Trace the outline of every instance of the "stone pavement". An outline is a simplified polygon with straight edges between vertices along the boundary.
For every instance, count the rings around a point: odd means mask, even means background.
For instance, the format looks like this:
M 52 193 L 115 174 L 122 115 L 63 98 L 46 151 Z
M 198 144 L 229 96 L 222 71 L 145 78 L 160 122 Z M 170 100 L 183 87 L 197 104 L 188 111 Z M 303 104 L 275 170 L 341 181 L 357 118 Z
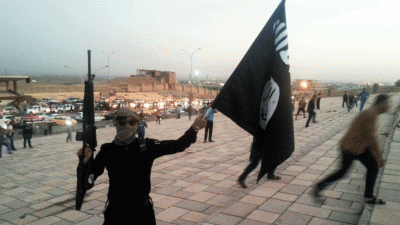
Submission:
M 399 189 L 400 170 L 398 162 L 400 147 L 400 131 L 395 132 L 389 154 L 389 160 L 380 182 L 379 197 L 391 200 L 386 206 L 369 208 L 370 214 L 364 212 L 363 196 L 365 169 L 360 163 L 354 163 L 347 177 L 329 187 L 322 193 L 324 200 L 321 204 L 313 201 L 311 194 L 313 184 L 336 169 L 339 164 L 338 142 L 354 117 L 358 112 L 358 107 L 349 113 L 341 107 L 341 98 L 324 98 L 321 102 L 321 110 L 317 111 L 317 123 L 311 123 L 309 128 L 305 128 L 306 119 L 299 116 L 295 123 L 295 152 L 287 161 L 278 167 L 276 174 L 283 178 L 279 181 L 268 181 L 263 179 L 256 185 L 256 179 L 259 167 L 247 178 L 248 189 L 239 188 L 236 180 L 248 164 L 249 152 L 252 137 L 226 117 L 220 113 L 215 114 L 213 137 L 214 143 L 203 143 L 204 130 L 199 132 L 197 142 L 184 152 L 159 158 L 154 162 L 151 180 L 152 186 L 151 196 L 153 200 L 158 225 L 177 224 L 222 224 L 256 225 L 261 224 L 306 224 L 310 225 L 331 224 L 356 224 L 362 220 L 378 224 L 379 218 L 388 217 L 385 213 L 390 209 L 394 212 L 399 209 Z M 17 141 L 16 146 L 18 150 L 12 156 L 3 151 L 3 157 L 0 161 L 0 225 L 17 224 L 102 224 L 104 207 L 108 188 L 108 176 L 104 174 L 96 180 L 95 187 L 87 193 L 81 212 L 75 210 L 76 167 L 78 162 L 76 155 L 77 149 L 81 147 L 81 142 L 65 143 L 66 134 L 61 134 L 33 139 L 33 149 L 22 149 L 22 141 Z M 161 120 L 161 126 L 152 121 L 146 131 L 148 137 L 160 139 L 178 139 L 192 123 L 186 116 L 179 119 Z M 387 113 L 379 117 L 378 137 L 382 149 L 389 150 L 386 140 L 391 140 L 394 115 Z M 115 127 L 98 129 L 98 145 L 112 141 L 115 134 Z M 367 102 L 366 108 L 371 105 L 374 95 Z

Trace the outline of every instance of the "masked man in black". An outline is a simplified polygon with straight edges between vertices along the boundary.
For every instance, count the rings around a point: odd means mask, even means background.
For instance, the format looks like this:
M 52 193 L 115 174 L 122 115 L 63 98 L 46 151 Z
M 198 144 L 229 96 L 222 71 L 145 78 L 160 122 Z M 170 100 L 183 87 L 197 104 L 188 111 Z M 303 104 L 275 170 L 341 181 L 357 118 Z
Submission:
M 93 162 L 92 166 L 95 179 L 103 173 L 105 168 L 107 169 L 110 183 L 106 208 L 104 213 L 105 225 L 113 224 L 145 224 L 151 225 L 156 224 L 155 216 L 152 201 L 149 195 L 151 187 L 150 177 L 153 161 L 157 158 L 165 155 L 177 153 L 183 151 L 196 141 L 198 130 L 205 127 L 207 119 L 203 120 L 203 115 L 198 116 L 191 127 L 178 140 L 169 140 L 161 141 L 145 138 L 145 149 L 139 145 L 139 141 L 135 136 L 137 133 L 139 121 L 139 116 L 128 107 L 122 107 L 116 114 L 116 125 L 117 133 L 113 142 L 104 144 L 101 147 Z M 86 147 L 84 163 L 87 163 L 92 154 L 90 149 Z M 83 149 L 78 150 L 78 156 L 82 155 Z

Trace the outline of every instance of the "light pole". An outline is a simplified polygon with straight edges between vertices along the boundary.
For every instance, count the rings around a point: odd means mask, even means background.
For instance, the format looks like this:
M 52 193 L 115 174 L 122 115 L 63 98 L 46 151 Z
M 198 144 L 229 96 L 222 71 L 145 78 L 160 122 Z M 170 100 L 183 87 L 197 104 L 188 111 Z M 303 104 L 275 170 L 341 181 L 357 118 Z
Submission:
M 109 66 L 107 65 L 105 66 L 100 68 L 96 70 L 93 74 L 96 74 L 96 72 Z
M 108 73 L 108 86 L 110 86 L 110 59 L 111 55 L 115 53 L 116 52 L 113 52 L 109 55 L 107 56 L 108 55 L 104 52 L 102 52 L 106 57 L 107 59 Z
M 83 82 L 84 82 L 83 78 L 82 77 L 76 70 L 72 68 L 67 66 L 68 65 L 66 65 L 63 67 L 68 68 L 72 70 L 80 76 Z
M 187 50 L 181 49 L 183 51 L 190 55 L 191 63 L 191 71 L 189 76 L 189 80 L 190 82 L 192 78 L 193 68 L 193 56 L 197 50 L 199 50 L 202 48 L 198 48 L 194 50 L 192 54 L 190 54 Z

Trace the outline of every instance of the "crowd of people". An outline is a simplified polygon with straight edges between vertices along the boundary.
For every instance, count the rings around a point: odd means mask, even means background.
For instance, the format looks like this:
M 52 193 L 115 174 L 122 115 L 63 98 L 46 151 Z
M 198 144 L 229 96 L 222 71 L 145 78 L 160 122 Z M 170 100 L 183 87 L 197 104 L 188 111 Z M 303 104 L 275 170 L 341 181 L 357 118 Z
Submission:
M 308 118 L 305 127 L 309 127 L 310 122 L 316 123 L 316 114 L 317 114 L 315 110 L 320 110 L 320 106 L 321 98 L 323 97 L 322 92 L 312 94 L 307 104 L 304 96 L 301 97 L 298 102 L 298 108 L 297 112 L 295 116 L 295 121 L 302 111 L 304 118 L 306 118 L 306 108 L 307 106 Z M 348 94 L 345 90 L 343 97 L 342 108 L 347 108 L 348 112 L 352 111 L 353 107 L 358 105 L 358 101 L 360 101 L 360 106 L 359 111 L 362 111 L 368 98 L 369 98 L 369 94 L 364 87 L 363 90 L 357 94 L 353 94 L 353 91 Z M 294 110 L 295 101 L 293 100 L 292 106 Z
M 201 110 L 200 114 L 186 132 L 176 140 L 167 140 L 161 141 L 153 139 L 145 138 L 145 130 L 148 126 L 144 114 L 138 114 L 128 107 L 119 108 L 116 113 L 114 122 L 117 133 L 113 141 L 102 145 L 97 155 L 93 159 L 93 153 L 90 148 L 80 149 L 77 154 L 79 158 L 85 153 L 84 163 L 91 162 L 95 180 L 102 174 L 107 167 L 110 184 L 108 198 L 104 212 L 105 224 L 120 224 L 132 218 L 143 221 L 147 224 L 155 224 L 155 216 L 152 199 L 149 195 L 151 187 L 150 178 L 153 161 L 162 156 L 181 152 L 197 141 L 197 134 L 199 130 L 205 128 L 204 142 L 213 142 L 212 135 L 214 115 L 217 111 L 209 104 Z M 364 202 L 371 204 L 385 204 L 385 202 L 373 195 L 378 169 L 383 167 L 385 163 L 380 152 L 378 142 L 375 136 L 377 117 L 389 109 L 388 96 L 384 94 L 378 95 L 371 108 L 362 111 L 369 96 L 365 89 L 356 97 L 352 94 L 344 93 L 342 108 L 345 104 L 350 110 L 359 98 L 360 102 L 360 112 L 356 117 L 345 135 L 340 141 L 341 158 L 342 162 L 341 168 L 317 183 L 313 193 L 316 200 L 320 199 L 320 194 L 326 187 L 344 176 L 354 160 L 359 160 L 367 167 L 366 185 L 364 196 Z M 322 93 L 312 95 L 307 104 L 303 96 L 299 102 L 299 108 L 296 114 L 295 120 L 301 111 L 305 119 L 305 110 L 307 107 L 308 117 L 305 127 L 308 127 L 311 121 L 315 123 L 316 111 L 320 109 Z M 255 137 L 253 139 L 250 162 L 237 181 L 242 188 L 247 188 L 245 181 L 249 173 L 255 169 L 261 160 L 263 147 Z M 7 129 L 0 127 L 0 147 L 6 146 L 10 155 L 15 150 L 12 137 L 13 133 L 12 124 Z M 31 149 L 32 124 L 26 124 L 23 129 L 24 139 L 24 149 L 27 141 Z M 126 178 L 127 174 L 135 174 L 135 182 L 142 185 L 126 185 Z M 280 180 L 280 176 L 275 175 L 275 167 L 266 173 L 269 180 Z M 156 124 L 160 124 L 161 116 L 156 114 Z M 189 108 L 188 117 L 190 121 L 192 113 Z M 67 143 L 71 138 L 68 131 Z M 179 113 L 176 119 L 180 119 Z
M 13 151 L 17 151 L 17 150 L 14 145 L 14 129 L 15 123 L 13 120 L 7 125 L 8 124 L 3 124 L 0 128 L 0 158 L 2 158 L 2 149 L 4 145 L 7 149 L 8 154 L 13 154 Z M 30 148 L 34 148 L 31 143 L 31 140 L 33 132 L 33 124 L 31 123 L 26 122 L 22 125 L 22 129 L 23 143 L 24 147 L 22 148 L 26 148 L 26 144 L 27 142 Z

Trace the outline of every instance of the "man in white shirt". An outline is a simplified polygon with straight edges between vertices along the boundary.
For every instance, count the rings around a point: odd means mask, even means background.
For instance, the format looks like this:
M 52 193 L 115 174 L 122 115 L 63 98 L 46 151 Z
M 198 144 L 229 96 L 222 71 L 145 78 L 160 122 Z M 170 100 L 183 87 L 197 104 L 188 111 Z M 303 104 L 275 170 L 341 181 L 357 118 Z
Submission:
M 7 128 L 6 135 L 7 133 L 7 138 L 9 138 L 10 142 L 9 141 L 11 149 L 12 150 L 16 151 L 17 150 L 14 145 L 14 141 L 13 139 L 14 133 L 13 126 L 15 125 L 15 121 L 13 119 L 8 126 Z

